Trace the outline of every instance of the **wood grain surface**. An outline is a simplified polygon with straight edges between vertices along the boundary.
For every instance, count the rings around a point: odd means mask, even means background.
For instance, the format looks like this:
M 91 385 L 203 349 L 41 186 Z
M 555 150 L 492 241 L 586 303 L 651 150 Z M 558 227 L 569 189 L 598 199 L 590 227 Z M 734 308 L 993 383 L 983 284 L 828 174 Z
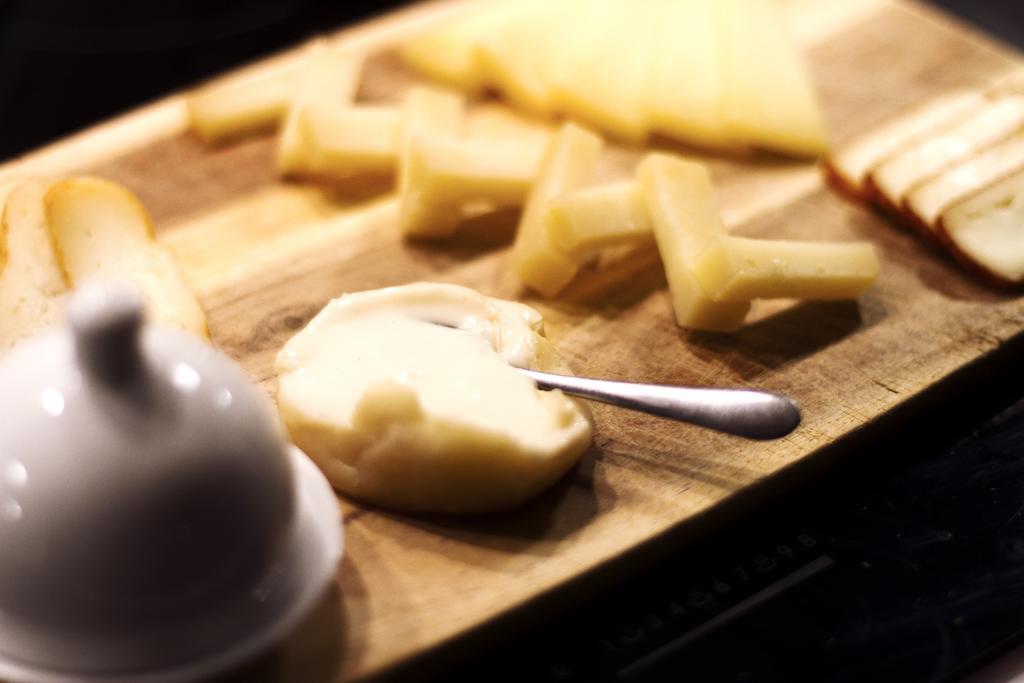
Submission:
M 155 217 L 160 239 L 173 250 L 208 312 L 213 339 L 273 394 L 272 360 L 279 347 L 332 298 L 346 292 L 424 280 L 466 284 L 487 294 L 528 301 L 544 312 L 549 332 L 578 374 L 697 385 L 762 387 L 794 396 L 804 411 L 804 424 L 786 440 L 758 444 L 615 409 L 595 408 L 598 432 L 594 448 L 563 482 L 525 507 L 505 514 L 463 520 L 399 515 L 344 502 L 347 551 L 335 588 L 289 642 L 237 676 L 244 679 L 302 682 L 426 676 L 450 655 L 540 613 L 535 608 L 563 592 L 583 594 L 612 562 L 693 525 L 701 513 L 795 464 L 827 459 L 839 443 L 977 359 L 1003 350 L 1024 328 L 1024 301 L 990 292 L 909 234 L 823 188 L 816 166 L 768 156 L 709 159 L 727 222 L 742 234 L 801 239 L 868 239 L 879 246 L 883 264 L 878 283 L 857 302 L 757 304 L 754 320 L 736 335 L 689 333 L 675 327 L 657 255 L 649 249 L 615 261 L 607 271 L 584 274 L 559 301 L 543 302 L 521 291 L 512 277 L 507 249 L 515 216 L 509 213 L 481 221 L 449 244 L 404 243 L 395 230 L 396 203 L 387 183 L 325 190 L 277 182 L 271 165 L 273 141 L 269 135 L 210 150 L 187 131 L 182 97 L 172 97 L 0 167 L 0 175 L 92 173 L 116 180 L 135 190 Z M 955 87 L 985 84 L 1016 67 L 1017 55 L 918 5 L 880 0 L 782 0 L 820 91 L 834 140 L 849 138 L 916 102 Z M 373 52 L 359 97 L 368 101 L 395 101 L 414 79 L 387 49 L 403 37 L 461 6 L 455 1 L 419 5 L 339 33 L 335 39 Z M 627 176 L 643 150 L 616 148 L 607 155 L 603 177 Z M 481 105 L 485 125 L 502 125 L 500 106 Z M 296 59 L 294 51 L 249 69 L 283 68 Z M 651 146 L 698 154 L 666 143 Z

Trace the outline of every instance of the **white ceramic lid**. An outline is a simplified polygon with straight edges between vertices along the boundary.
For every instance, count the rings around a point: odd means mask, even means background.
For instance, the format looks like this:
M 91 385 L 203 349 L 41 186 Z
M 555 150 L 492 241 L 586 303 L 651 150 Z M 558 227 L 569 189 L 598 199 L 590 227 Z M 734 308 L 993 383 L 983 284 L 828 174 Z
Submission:
M 325 480 L 300 452 L 287 452 L 272 405 L 230 359 L 191 336 L 144 324 L 138 299 L 120 288 L 92 287 L 76 295 L 69 308 L 70 327 L 15 348 L 0 363 L 0 547 L 0 676 L 29 680 L 184 680 L 233 663 L 278 639 L 314 601 L 332 577 L 341 549 L 340 512 Z

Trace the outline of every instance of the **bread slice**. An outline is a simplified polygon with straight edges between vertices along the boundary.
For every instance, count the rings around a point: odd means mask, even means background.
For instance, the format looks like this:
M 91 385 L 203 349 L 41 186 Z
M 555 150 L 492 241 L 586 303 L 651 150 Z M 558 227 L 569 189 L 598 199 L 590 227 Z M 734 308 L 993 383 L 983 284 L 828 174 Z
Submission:
M 209 337 L 205 315 L 180 274 L 170 253 L 155 242 L 151 219 L 142 204 L 129 190 L 113 182 L 91 177 L 82 177 L 58 181 L 50 185 L 43 196 L 45 218 L 54 242 L 56 259 L 66 280 L 76 287 L 91 279 L 120 281 L 139 290 L 152 319 L 202 337 Z
M 939 236 L 957 259 L 994 284 L 1008 286 L 1024 284 L 1024 169 L 945 209 L 939 218 Z
M 6 351 L 21 341 L 43 331 L 56 327 L 62 320 L 65 294 L 70 290 L 70 284 L 57 259 L 53 239 L 47 224 L 42 200 L 50 183 L 42 179 L 24 181 L 7 188 L 0 188 L 0 195 L 6 194 L 0 228 L 0 345 L 0 351 Z
M 853 141 L 838 148 L 826 161 L 825 168 L 830 181 L 839 189 L 857 198 L 868 199 L 866 181 L 870 170 L 883 159 L 937 134 L 984 107 L 988 102 L 982 94 L 974 91 L 955 91 L 928 101 L 911 109 Z
M 944 208 L 990 185 L 1024 167 L 1024 129 L 1002 141 L 986 149 L 977 155 L 954 166 L 933 179 L 917 185 L 909 192 L 905 200 L 905 206 L 910 218 L 917 227 L 929 235 L 934 234 L 939 216 Z
M 986 147 L 1007 137 L 1024 125 L 1024 96 L 1012 95 L 995 101 L 941 134 L 933 136 L 910 148 L 884 160 L 870 171 L 870 180 L 877 192 L 874 198 L 881 206 L 897 214 L 901 213 L 905 195 L 917 184 L 935 177 L 958 162 L 973 156 Z

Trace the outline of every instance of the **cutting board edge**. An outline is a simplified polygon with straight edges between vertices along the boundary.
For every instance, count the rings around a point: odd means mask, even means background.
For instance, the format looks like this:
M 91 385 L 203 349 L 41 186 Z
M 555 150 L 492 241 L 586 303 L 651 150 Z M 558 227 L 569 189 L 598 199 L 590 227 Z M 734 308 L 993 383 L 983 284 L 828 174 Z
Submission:
M 1024 333 L 1024 328 L 984 354 L 961 366 L 864 424 L 750 485 L 735 491 L 692 516 L 666 528 L 627 550 L 540 592 L 529 599 L 489 618 L 473 628 L 439 642 L 433 647 L 392 662 L 386 669 L 366 671 L 352 681 L 361 683 L 426 680 L 442 675 L 466 660 L 462 656 L 495 646 L 504 638 L 520 636 L 530 628 L 544 621 L 558 618 L 597 595 L 669 558 L 685 546 L 707 540 L 716 532 L 740 521 L 745 513 L 802 489 L 839 468 L 847 467 L 882 436 L 908 427 L 929 417 L 933 410 L 951 407 L 951 395 L 978 386 L 1013 368 L 1013 360 L 1024 358 Z M 975 408 L 978 420 L 988 416 L 984 410 L 985 404 Z

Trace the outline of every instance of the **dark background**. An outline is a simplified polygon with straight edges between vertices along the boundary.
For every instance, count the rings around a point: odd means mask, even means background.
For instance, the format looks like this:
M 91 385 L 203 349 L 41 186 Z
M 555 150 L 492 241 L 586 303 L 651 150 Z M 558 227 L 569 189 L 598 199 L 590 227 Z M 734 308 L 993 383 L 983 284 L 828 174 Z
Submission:
M 218 73 L 358 19 L 404 4 L 398 0 L 345 1 L 341 0 L 0 0 L 0 160 L 10 157 Z
M 0 0 L 0 161 L 222 71 L 349 22 L 404 4 L 397 0 Z M 988 31 L 1019 44 L 1024 43 L 1024 0 L 936 0 L 937 4 L 965 12 Z

